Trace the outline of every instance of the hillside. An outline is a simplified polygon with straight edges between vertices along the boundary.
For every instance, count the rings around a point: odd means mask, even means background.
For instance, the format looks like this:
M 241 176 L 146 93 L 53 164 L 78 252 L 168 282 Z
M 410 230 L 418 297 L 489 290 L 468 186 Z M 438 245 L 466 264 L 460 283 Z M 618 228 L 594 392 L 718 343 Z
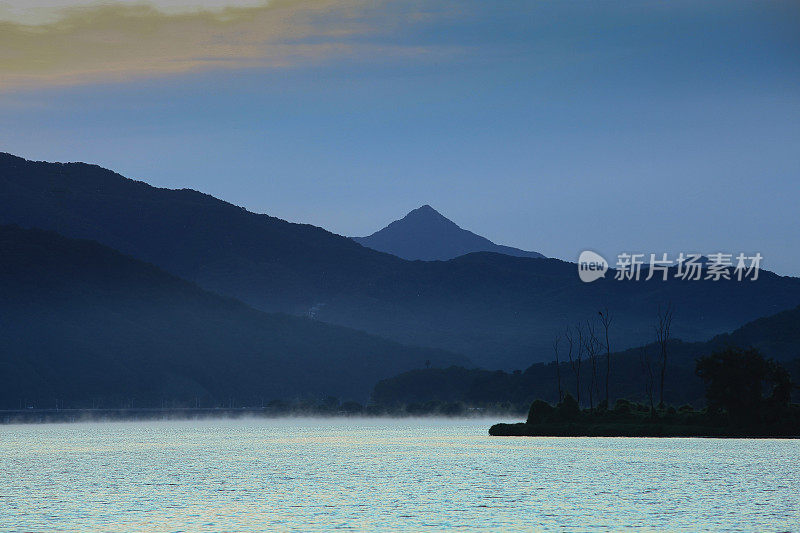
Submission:
M 568 325 L 596 315 L 598 309 L 608 307 L 617 318 L 613 342 L 622 349 L 650 341 L 657 307 L 671 301 L 676 309 L 674 334 L 688 341 L 701 340 L 732 330 L 751 320 L 797 306 L 800 301 L 800 279 L 778 276 L 762 270 L 758 282 L 615 281 L 610 270 L 605 279 L 589 284 L 579 282 L 575 264 L 553 259 L 524 258 L 486 252 L 471 253 L 446 261 L 408 261 L 360 246 L 352 240 L 309 225 L 294 224 L 265 215 L 255 214 L 197 191 L 159 189 L 92 165 L 30 162 L 4 153 L 0 158 L 0 223 L 48 229 L 70 237 L 91 239 L 155 265 L 208 290 L 236 298 L 260 310 L 284 312 L 357 329 L 408 344 L 437 348 L 464 354 L 480 367 L 505 369 L 526 368 L 533 362 L 551 359 L 550 340 Z
M 468 404 L 493 404 L 507 402 L 524 406 L 537 398 L 556 403 L 558 396 L 558 381 L 556 363 L 536 363 L 520 373 L 492 372 L 486 370 L 455 367 L 444 369 L 417 369 L 380 381 L 373 390 L 373 399 L 379 403 L 388 405 L 432 402 L 464 402 Z M 797 308 L 759 319 L 745 325 L 731 333 L 717 336 L 707 341 L 690 343 L 674 340 L 668 344 L 668 365 L 665 387 L 665 401 L 677 405 L 689 402 L 700 406 L 703 402 L 703 384 L 694 372 L 695 359 L 729 347 L 757 348 L 767 357 L 779 361 L 792 374 L 794 383 L 800 383 L 800 305 Z M 641 355 L 648 354 L 654 358 L 659 348 L 654 343 L 612 354 L 612 377 L 609 389 L 612 403 L 616 398 L 645 400 L 645 381 Z M 575 376 L 569 364 L 563 361 L 560 367 L 563 389 L 576 396 Z M 587 389 L 590 378 L 589 360 L 584 359 L 582 366 L 581 394 L 585 400 L 588 396 Z M 600 376 L 604 380 L 605 357 L 601 355 Z M 601 382 L 600 391 L 604 390 Z
M 375 250 L 388 253 L 409 260 L 422 260 L 427 261 L 452 259 L 472 252 L 493 252 L 518 257 L 543 258 L 542 254 L 496 244 L 486 238 L 461 228 L 428 205 L 410 211 L 404 218 L 392 222 L 384 228 L 366 237 L 351 237 L 358 243 Z
M 235 300 L 211 294 L 162 270 L 90 241 L 68 239 L 49 232 L 0 225 L 0 408 L 17 407 L 22 403 L 50 407 L 57 399 L 62 406 L 121 405 L 134 402 L 137 407 L 167 403 L 178 405 L 253 405 L 276 398 L 319 397 L 327 395 L 364 400 L 377 380 L 403 370 L 424 366 L 427 359 L 437 364 L 466 360 L 440 351 L 408 347 L 355 331 L 302 318 L 257 311 Z
M 66 164 L 35 162 L 0 153 L 0 223 L 52 230 L 69 237 L 91 239 L 150 263 L 211 290 L 242 298 L 264 310 L 303 313 L 321 298 L 341 290 L 375 269 L 390 269 L 401 260 L 366 249 L 348 239 L 310 225 L 294 224 L 270 216 L 256 214 L 191 189 L 174 190 L 157 188 L 128 178 L 94 165 L 75 163 Z

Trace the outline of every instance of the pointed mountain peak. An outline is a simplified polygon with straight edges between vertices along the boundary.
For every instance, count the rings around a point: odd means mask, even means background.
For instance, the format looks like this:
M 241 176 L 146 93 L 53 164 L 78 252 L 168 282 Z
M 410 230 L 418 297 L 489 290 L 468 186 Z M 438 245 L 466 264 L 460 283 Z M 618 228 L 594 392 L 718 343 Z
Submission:
M 422 216 L 428 217 L 433 216 L 444 218 L 444 216 L 431 206 L 426 204 L 409 212 L 404 218 Z
M 428 204 L 424 204 L 424 205 L 409 212 L 409 214 L 417 213 L 418 214 L 433 214 L 442 215 L 438 211 Z
M 391 223 L 394 224 L 405 222 L 426 223 L 444 223 L 456 225 L 454 223 L 428 204 L 426 204 L 409 212 L 401 219 Z
M 395 255 L 408 260 L 447 260 L 473 252 L 492 252 L 521 257 L 544 257 L 540 254 L 499 245 L 483 237 L 461 228 L 427 203 L 409 212 L 401 219 L 394 221 L 379 231 L 367 237 L 354 237 L 353 239 L 364 246 Z

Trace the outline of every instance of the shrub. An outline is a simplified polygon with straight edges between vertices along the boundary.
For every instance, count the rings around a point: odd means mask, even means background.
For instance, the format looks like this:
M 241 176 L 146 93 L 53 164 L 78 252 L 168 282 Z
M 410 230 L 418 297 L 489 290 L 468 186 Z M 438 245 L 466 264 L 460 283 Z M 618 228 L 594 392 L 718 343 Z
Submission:
M 617 413 L 622 414 L 628 414 L 631 410 L 631 404 L 628 400 L 620 398 L 616 400 L 613 410 Z
M 549 419 L 554 409 L 550 404 L 542 400 L 538 399 L 531 404 L 528 414 L 527 421 L 528 424 L 534 424 L 543 422 Z
M 576 420 L 580 415 L 580 408 L 576 400 L 568 393 L 567 393 L 562 401 L 557 406 L 558 417 L 563 420 L 569 421 Z

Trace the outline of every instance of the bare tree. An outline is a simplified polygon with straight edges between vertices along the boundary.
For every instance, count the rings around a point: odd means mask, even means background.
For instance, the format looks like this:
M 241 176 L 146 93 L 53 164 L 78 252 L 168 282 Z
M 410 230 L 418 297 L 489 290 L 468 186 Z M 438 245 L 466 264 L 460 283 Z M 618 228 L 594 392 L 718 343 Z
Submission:
M 580 327 L 577 328 L 578 337 L 577 342 L 570 327 L 568 326 L 565 333 L 565 337 L 568 345 L 568 359 L 576 381 L 576 401 L 579 406 L 580 404 L 580 377 L 582 353 L 582 336 Z M 577 344 L 577 351 L 575 349 Z
M 609 388 L 611 367 L 610 358 L 611 354 L 609 336 L 609 331 L 613 318 L 607 307 L 605 309 L 599 312 L 601 322 L 604 329 L 605 338 L 606 360 L 605 392 L 605 402 L 606 408 L 609 408 Z
M 591 363 L 591 378 L 588 389 L 589 395 L 589 402 L 590 410 L 594 410 L 594 398 L 599 397 L 599 393 L 597 375 L 597 362 L 600 351 L 600 342 L 597 337 L 595 327 L 593 323 L 587 320 L 586 325 L 586 334 L 584 337 L 584 349 Z
M 654 396 L 654 375 L 652 362 L 647 352 L 645 347 L 642 347 L 640 357 L 642 369 L 644 375 L 645 391 L 649 401 L 651 415 L 655 415 Z
M 660 361 L 660 385 L 659 408 L 664 408 L 664 392 L 665 374 L 667 362 L 667 351 L 673 315 L 673 310 L 670 302 L 662 313 L 660 305 L 658 312 L 658 322 L 655 328 L 657 341 L 660 351 L 659 355 Z
M 554 337 L 552 345 L 554 350 L 556 367 L 558 390 L 558 402 L 560 403 L 563 399 L 562 387 L 560 369 L 559 348 L 559 344 L 561 340 L 561 336 L 558 335 Z

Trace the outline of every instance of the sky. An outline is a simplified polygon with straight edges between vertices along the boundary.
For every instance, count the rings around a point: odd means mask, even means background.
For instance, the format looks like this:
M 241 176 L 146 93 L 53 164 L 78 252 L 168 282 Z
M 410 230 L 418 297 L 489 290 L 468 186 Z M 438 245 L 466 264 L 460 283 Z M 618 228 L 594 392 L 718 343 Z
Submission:
M 618 252 L 762 253 L 765 267 L 784 275 L 800 275 L 800 2 L 680 2 L 316 0 L 161 0 L 152 2 L 69 0 L 0 1 L 0 150 L 36 160 L 92 162 L 160 187 L 198 189 L 253 211 L 320 226 L 343 235 L 367 235 L 422 204 L 429 204 L 460 225 L 501 243 L 572 261 L 585 249 L 597 250 L 613 263 Z

